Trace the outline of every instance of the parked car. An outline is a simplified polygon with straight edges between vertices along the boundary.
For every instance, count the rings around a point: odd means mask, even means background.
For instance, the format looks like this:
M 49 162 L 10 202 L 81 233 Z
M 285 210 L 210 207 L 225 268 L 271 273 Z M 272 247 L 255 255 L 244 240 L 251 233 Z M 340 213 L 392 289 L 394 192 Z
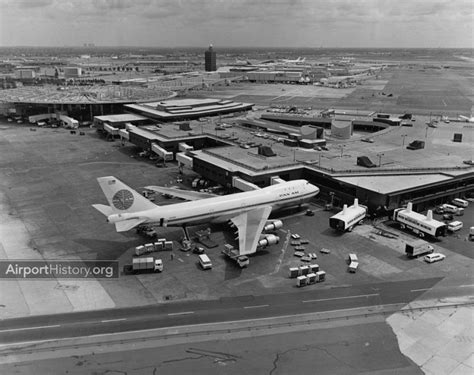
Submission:
M 425 256 L 424 259 L 427 263 L 432 263 L 443 260 L 447 257 L 443 254 L 439 253 L 433 253 Z
M 444 219 L 442 220 L 448 221 L 453 220 L 453 215 L 448 213 L 444 214 L 443 214 L 442 218 Z

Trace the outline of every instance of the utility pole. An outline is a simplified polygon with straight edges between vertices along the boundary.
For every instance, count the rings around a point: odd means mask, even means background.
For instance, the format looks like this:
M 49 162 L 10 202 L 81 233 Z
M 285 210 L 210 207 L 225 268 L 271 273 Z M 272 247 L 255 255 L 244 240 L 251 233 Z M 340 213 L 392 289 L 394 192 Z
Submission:
M 379 161 L 378 165 L 380 168 L 381 164 L 381 159 L 384 154 L 385 153 L 378 153 L 377 156 L 379 157 Z
M 403 147 L 405 143 L 405 139 L 407 136 L 407 134 L 403 134 L 405 135 L 401 135 L 402 139 L 403 139 L 402 143 L 402 147 Z

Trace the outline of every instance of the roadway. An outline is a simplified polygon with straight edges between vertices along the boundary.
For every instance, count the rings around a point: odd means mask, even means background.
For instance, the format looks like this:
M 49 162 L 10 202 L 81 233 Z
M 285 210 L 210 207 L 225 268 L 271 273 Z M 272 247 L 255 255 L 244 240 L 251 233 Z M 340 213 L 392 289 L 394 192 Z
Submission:
M 309 286 L 297 291 L 259 296 L 247 296 L 227 297 L 217 300 L 172 302 L 164 304 L 72 313 L 26 317 L 0 321 L 0 344 L 16 343 L 75 337 L 82 337 L 94 335 L 190 325 L 266 318 L 318 312 L 337 311 L 362 307 L 381 306 L 409 303 L 434 286 L 441 278 L 424 279 L 392 282 L 374 283 L 365 285 L 338 287 L 327 289 L 319 289 L 320 284 Z M 447 295 L 452 295 L 456 287 L 445 291 Z

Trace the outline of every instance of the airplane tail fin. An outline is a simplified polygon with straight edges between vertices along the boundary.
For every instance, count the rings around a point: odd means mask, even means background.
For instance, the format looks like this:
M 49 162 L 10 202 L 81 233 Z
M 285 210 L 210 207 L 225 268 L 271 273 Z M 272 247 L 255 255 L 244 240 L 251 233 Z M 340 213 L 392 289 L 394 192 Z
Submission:
M 105 177 L 99 177 L 97 180 L 110 206 L 100 205 L 94 205 L 95 208 L 106 216 L 117 213 L 130 213 L 148 210 L 158 207 L 156 205 L 135 191 L 113 176 L 107 176 Z

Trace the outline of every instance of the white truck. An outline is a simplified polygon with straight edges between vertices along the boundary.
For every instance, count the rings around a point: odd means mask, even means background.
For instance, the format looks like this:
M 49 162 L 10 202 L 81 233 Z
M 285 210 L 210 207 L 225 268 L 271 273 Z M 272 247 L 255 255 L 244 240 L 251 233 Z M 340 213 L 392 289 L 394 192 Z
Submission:
M 240 255 L 238 250 L 233 247 L 233 246 L 229 244 L 225 244 L 222 253 L 234 261 L 238 264 L 240 268 L 244 268 L 248 266 L 249 264 L 249 258 L 245 255 Z
M 146 257 L 142 258 L 134 257 L 131 265 L 124 265 L 124 273 L 127 274 L 135 273 L 150 272 L 163 272 L 163 264 L 162 260 L 154 257 Z
M 433 246 L 432 246 L 424 241 L 417 241 L 419 242 L 407 243 L 405 247 L 405 252 L 408 258 L 414 258 L 422 255 L 427 254 L 433 253 L 434 249 Z

